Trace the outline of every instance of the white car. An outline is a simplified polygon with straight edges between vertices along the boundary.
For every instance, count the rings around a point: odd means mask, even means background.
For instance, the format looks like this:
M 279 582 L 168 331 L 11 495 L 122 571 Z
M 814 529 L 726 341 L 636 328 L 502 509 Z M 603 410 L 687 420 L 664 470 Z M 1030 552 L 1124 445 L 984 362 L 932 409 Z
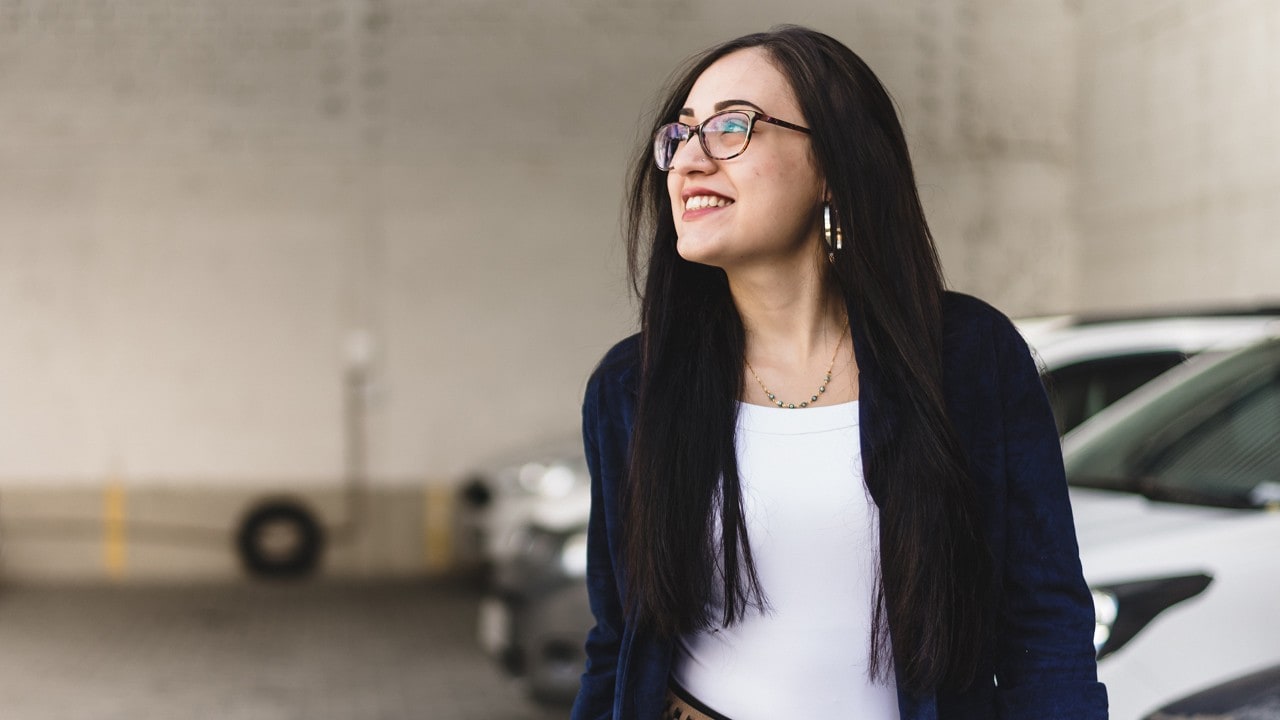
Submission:
M 1065 436 L 1064 454 L 1084 573 L 1094 591 L 1100 680 L 1107 684 L 1114 720 L 1134 720 L 1194 689 L 1280 662 L 1280 487 L 1280 340 L 1280 335 L 1234 354 L 1205 354 L 1151 382 Z
M 1066 316 L 1021 319 L 1014 322 L 1037 356 L 1061 433 L 1065 433 L 1109 405 L 1187 358 L 1206 351 L 1223 352 L 1242 348 L 1280 331 L 1280 312 L 1260 311 L 1249 314 L 1089 319 Z

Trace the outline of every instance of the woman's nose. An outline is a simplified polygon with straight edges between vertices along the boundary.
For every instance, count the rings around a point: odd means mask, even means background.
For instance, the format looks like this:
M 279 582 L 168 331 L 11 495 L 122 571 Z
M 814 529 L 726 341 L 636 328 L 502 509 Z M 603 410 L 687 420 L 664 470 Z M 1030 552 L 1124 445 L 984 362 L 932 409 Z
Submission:
M 686 174 L 690 172 L 705 172 L 714 167 L 714 161 L 707 156 L 698 137 L 691 135 L 676 151 L 672 159 L 671 171 L 681 174 Z

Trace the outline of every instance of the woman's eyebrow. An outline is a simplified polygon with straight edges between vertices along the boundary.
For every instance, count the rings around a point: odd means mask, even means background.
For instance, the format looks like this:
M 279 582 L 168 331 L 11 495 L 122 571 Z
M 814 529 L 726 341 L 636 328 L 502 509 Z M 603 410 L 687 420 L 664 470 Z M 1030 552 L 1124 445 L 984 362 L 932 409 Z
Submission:
M 718 112 L 732 106 L 748 106 L 764 114 L 764 110 L 757 105 L 749 101 L 740 99 L 731 99 L 715 103 L 713 111 Z M 694 112 L 691 108 L 685 107 L 680 112 L 680 116 L 694 116 Z
M 720 111 L 732 106 L 744 105 L 755 109 L 760 112 L 764 113 L 763 109 L 748 100 L 734 99 L 717 102 L 714 106 L 715 111 Z

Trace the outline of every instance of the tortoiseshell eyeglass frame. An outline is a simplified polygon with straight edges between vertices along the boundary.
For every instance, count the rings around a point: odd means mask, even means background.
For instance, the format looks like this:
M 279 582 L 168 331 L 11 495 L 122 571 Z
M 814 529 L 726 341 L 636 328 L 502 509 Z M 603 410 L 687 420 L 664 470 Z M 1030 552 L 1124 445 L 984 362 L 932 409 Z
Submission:
M 717 160 L 728 160 L 742 155 L 748 147 L 756 122 L 763 122 L 811 135 L 811 129 L 799 125 L 775 118 L 759 111 L 747 109 L 728 109 L 709 116 L 695 126 L 679 122 L 667 123 L 659 127 L 654 137 L 654 158 L 659 170 L 666 172 L 671 169 L 675 153 L 671 153 L 671 158 L 667 160 L 665 168 L 663 161 L 663 146 L 668 139 L 667 135 L 670 129 L 679 128 L 678 134 L 671 138 L 681 143 L 688 141 L 691 135 L 697 135 L 703 151 L 710 158 Z M 744 141 L 741 148 L 727 155 L 717 156 L 708 146 L 703 130 L 707 124 L 729 114 L 740 114 L 748 118 Z

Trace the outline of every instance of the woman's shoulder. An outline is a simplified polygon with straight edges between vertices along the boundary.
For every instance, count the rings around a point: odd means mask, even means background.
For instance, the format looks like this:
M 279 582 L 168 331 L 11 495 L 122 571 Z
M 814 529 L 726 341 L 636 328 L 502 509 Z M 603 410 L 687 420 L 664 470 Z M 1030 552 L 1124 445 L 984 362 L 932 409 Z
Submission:
M 593 371 L 588 384 L 588 393 L 593 394 L 623 389 L 634 392 L 634 384 L 639 372 L 641 357 L 640 333 L 636 333 L 616 343 L 606 352 Z
M 943 303 L 943 360 L 945 373 L 955 383 L 974 383 L 983 378 L 992 383 L 1006 384 L 1019 382 L 1013 378 L 1021 378 L 1029 383 L 1033 377 L 1039 383 L 1039 365 L 1032 351 L 1013 322 L 1002 312 L 983 300 L 959 292 L 946 292 Z
M 608 350 L 592 372 L 584 393 L 583 406 L 584 433 L 594 433 L 603 440 L 609 438 L 614 447 L 625 447 L 625 436 L 629 434 L 630 422 L 636 401 L 641 353 L 640 335 L 636 334 L 620 341 Z
M 950 290 L 943 294 L 943 307 L 944 325 L 947 330 L 989 330 L 998 325 L 1013 325 L 1008 317 L 999 310 L 985 301 L 974 296 Z
M 946 291 L 943 298 L 943 324 L 944 342 L 953 351 L 968 348 L 993 350 L 999 353 L 1026 353 L 1026 345 L 1013 322 L 1002 312 L 990 304 L 976 297 L 955 291 Z

